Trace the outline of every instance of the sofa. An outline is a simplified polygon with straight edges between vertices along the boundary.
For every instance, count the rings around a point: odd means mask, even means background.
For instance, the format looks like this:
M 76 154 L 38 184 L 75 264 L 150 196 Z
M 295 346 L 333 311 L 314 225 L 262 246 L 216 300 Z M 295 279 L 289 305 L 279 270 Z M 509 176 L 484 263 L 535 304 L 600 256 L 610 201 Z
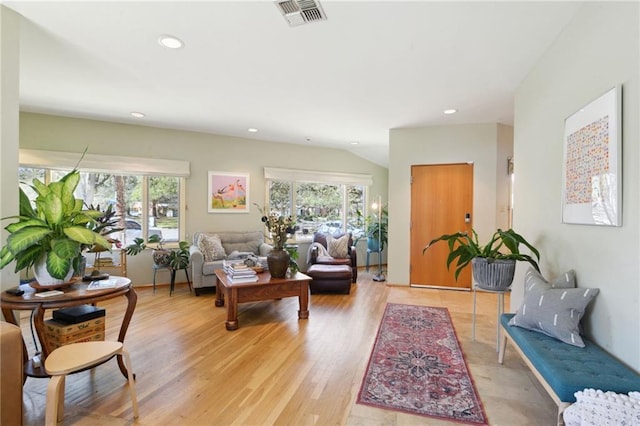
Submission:
M 215 288 L 217 281 L 214 270 L 222 268 L 224 260 L 245 258 L 250 255 L 264 257 L 272 250 L 272 246 L 264 242 L 264 235 L 262 231 L 230 232 L 195 232 L 190 250 L 190 266 L 192 270 L 192 284 L 197 297 L 204 288 Z

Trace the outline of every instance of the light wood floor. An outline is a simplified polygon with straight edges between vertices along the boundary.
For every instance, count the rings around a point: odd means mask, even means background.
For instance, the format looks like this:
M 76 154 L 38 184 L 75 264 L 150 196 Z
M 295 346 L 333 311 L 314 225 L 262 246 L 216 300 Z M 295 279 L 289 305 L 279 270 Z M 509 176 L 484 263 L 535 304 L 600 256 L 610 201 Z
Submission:
M 494 294 L 478 294 L 479 312 L 475 343 L 471 341 L 472 294 L 460 291 L 405 288 L 371 281 L 371 275 L 362 271 L 350 295 L 311 295 L 309 320 L 297 320 L 297 299 L 241 304 L 239 308 L 240 329 L 229 333 L 224 327 L 225 309 L 214 307 L 214 294 L 190 295 L 187 286 L 179 286 L 170 298 L 167 287 L 159 287 L 154 295 L 150 287 L 137 287 L 138 303 L 125 343 L 131 355 L 137 379 L 136 386 L 140 407 L 140 418 L 134 422 L 126 383 L 113 360 L 93 370 L 72 375 L 67 380 L 64 425 L 271 425 L 449 425 L 453 423 L 360 405 L 355 402 L 386 302 L 447 307 L 491 425 L 554 425 L 556 420 L 556 407 L 511 348 L 507 349 L 505 365 L 498 365 L 495 344 L 496 300 Z M 25 385 L 25 425 L 43 425 L 47 379 L 29 378 Z M 107 311 L 107 339 L 115 339 L 126 302 L 123 298 L 101 304 Z M 28 339 L 28 316 L 21 322 Z

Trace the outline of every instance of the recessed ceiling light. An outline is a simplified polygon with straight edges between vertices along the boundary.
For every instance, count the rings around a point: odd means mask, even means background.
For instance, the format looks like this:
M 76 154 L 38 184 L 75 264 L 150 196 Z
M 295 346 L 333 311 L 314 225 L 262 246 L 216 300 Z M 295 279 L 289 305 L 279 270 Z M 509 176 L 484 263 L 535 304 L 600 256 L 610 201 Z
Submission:
M 132 112 L 130 113 L 133 117 L 138 118 L 143 118 L 147 115 L 141 112 Z
M 247 131 L 251 133 L 257 133 L 258 131 L 258 129 L 256 128 L 248 128 Z
M 173 36 L 169 35 L 161 35 L 158 40 L 159 44 L 164 47 L 172 49 L 178 49 L 183 47 L 184 43 L 179 39 Z
M 353 141 L 352 140 L 351 145 L 358 145 L 361 143 L 358 141 Z
M 457 111 L 457 109 L 447 109 L 442 112 L 447 115 L 455 114 Z

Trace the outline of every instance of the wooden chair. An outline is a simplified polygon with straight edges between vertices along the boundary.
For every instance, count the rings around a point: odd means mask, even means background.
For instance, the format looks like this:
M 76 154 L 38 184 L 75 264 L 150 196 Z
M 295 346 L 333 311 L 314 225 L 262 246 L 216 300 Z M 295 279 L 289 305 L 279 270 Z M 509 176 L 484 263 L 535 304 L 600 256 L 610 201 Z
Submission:
M 134 377 L 129 355 L 120 341 L 93 341 L 89 342 L 75 343 L 59 347 L 52 352 L 45 360 L 45 370 L 51 377 L 47 390 L 46 402 L 45 425 L 55 425 L 64 418 L 64 396 L 66 375 L 76 372 L 96 367 L 114 356 L 119 355 L 123 357 L 127 369 L 129 385 L 133 408 L 134 418 L 138 418 L 138 407 L 134 383 Z

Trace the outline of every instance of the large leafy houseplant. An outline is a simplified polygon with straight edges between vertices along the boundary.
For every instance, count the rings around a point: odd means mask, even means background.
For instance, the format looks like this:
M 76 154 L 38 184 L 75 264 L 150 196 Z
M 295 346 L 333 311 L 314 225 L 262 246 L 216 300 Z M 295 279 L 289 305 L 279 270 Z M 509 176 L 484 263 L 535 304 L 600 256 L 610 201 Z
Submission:
M 17 219 L 17 222 L 9 224 L 5 228 L 10 235 L 0 251 L 0 269 L 16 260 L 15 272 L 35 267 L 36 279 L 45 286 L 45 279 L 38 276 L 38 272 L 45 265 L 50 276 L 62 282 L 68 278 L 75 265 L 79 264 L 82 249 L 97 246 L 111 251 L 111 243 L 101 234 L 97 219 L 104 214 L 98 210 L 83 209 L 83 200 L 74 198 L 74 192 L 80 180 L 80 172 L 75 168 L 59 180 L 46 185 L 38 179 L 34 179 L 31 186 L 37 195 L 34 207 L 22 189 L 19 190 L 19 216 L 6 217 L 2 219 Z
M 535 261 L 540 259 L 539 251 L 523 237 L 512 229 L 506 231 L 499 229 L 492 236 L 490 240 L 485 244 L 480 244 L 477 232 L 473 229 L 471 235 L 465 232 L 460 232 L 453 234 L 446 234 L 432 240 L 423 248 L 423 254 L 434 244 L 441 241 L 446 241 L 449 248 L 449 254 L 447 260 L 447 267 L 449 270 L 451 263 L 456 263 L 455 279 L 457 279 L 461 271 L 475 258 L 486 258 L 488 264 L 495 260 L 505 260 L 524 261 L 530 263 L 536 270 L 540 271 L 538 263 Z M 521 243 L 525 246 L 535 255 L 535 259 L 530 255 L 520 252 L 519 247 Z

